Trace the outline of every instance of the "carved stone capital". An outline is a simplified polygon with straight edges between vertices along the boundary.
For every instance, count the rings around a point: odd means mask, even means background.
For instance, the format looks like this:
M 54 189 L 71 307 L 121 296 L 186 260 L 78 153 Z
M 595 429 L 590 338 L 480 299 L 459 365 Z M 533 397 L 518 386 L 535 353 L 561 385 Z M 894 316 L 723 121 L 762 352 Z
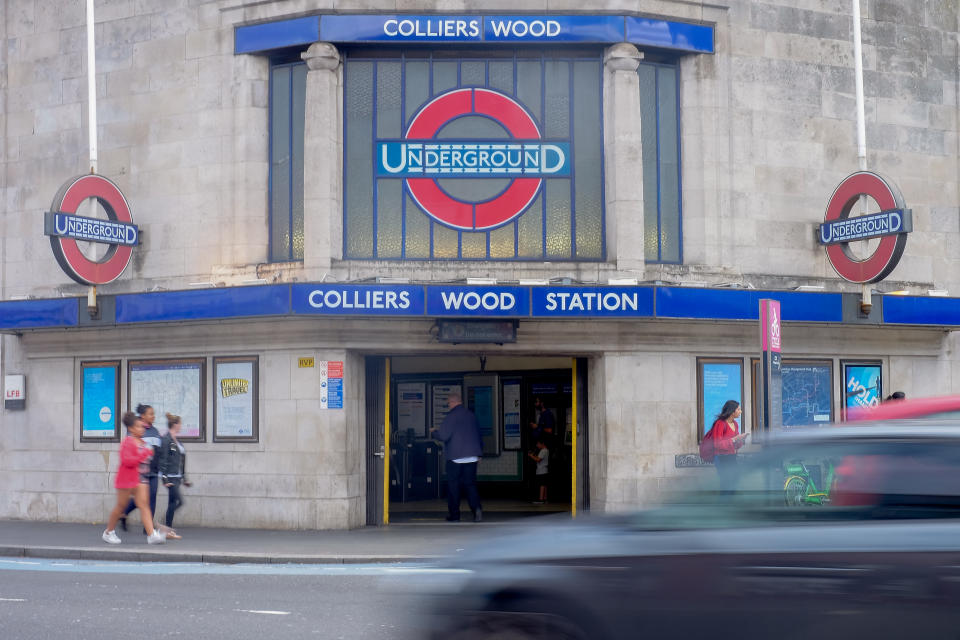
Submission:
M 320 70 L 326 70 L 330 71 L 334 70 L 339 66 L 341 58 L 338 50 L 333 44 L 325 42 L 319 42 L 311 44 L 307 51 L 301 54 L 301 58 L 306 62 L 309 71 Z
M 640 62 L 643 58 L 643 54 L 633 44 L 625 43 L 617 43 L 606 50 L 604 56 L 604 63 L 607 68 L 613 71 L 636 71 Z

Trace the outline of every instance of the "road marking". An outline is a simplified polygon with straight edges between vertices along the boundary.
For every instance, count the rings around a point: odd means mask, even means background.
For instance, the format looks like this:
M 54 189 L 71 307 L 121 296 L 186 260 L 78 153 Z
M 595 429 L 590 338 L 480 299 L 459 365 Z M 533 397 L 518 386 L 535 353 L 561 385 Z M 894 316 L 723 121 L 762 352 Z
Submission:
M 74 561 L 50 560 L 26 561 L 0 557 L 0 571 L 23 571 L 122 574 L 178 575 L 193 574 L 242 575 L 303 575 L 337 577 L 360 576 L 398 579 L 402 576 L 420 575 L 431 576 L 449 576 L 471 573 L 461 569 L 451 569 L 422 564 L 395 564 L 383 563 L 334 565 L 312 564 L 244 564 L 140 562 L 80 560 Z
M 251 613 L 255 614 L 276 615 L 290 615 L 290 612 L 282 611 L 260 610 L 242 610 L 238 609 L 237 612 Z
M 26 600 L 21 598 L 0 598 L 0 601 L 5 602 L 26 602 Z

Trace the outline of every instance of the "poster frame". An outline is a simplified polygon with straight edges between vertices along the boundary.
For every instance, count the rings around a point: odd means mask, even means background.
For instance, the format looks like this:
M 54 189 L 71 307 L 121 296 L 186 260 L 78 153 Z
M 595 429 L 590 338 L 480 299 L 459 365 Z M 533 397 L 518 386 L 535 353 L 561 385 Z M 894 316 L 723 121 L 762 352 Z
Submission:
M 740 400 L 741 408 L 744 408 L 743 396 L 745 391 L 744 384 L 744 359 L 740 357 L 696 357 L 697 370 L 697 443 L 702 442 L 705 432 L 705 423 L 706 411 L 704 393 L 704 372 L 706 367 L 713 364 L 735 365 L 739 366 Z M 746 416 L 741 416 L 741 431 L 745 430 L 747 422 Z
M 836 376 L 834 360 L 827 358 L 800 358 L 783 358 L 781 366 L 782 370 L 792 366 L 819 366 L 828 368 L 830 375 L 830 421 L 818 424 L 826 425 L 834 422 L 835 408 L 835 399 L 833 391 Z M 760 377 L 761 358 L 751 358 L 751 389 L 754 397 L 753 402 L 754 411 L 758 409 L 757 405 L 761 382 Z M 788 429 L 792 427 L 787 426 Z
M 397 404 L 396 428 L 398 433 L 405 431 L 410 426 L 401 424 L 401 416 L 400 407 L 402 400 L 402 395 L 414 386 L 422 394 L 424 406 L 423 409 L 423 419 L 421 424 L 413 426 L 415 438 L 420 439 L 427 438 L 429 434 L 428 421 L 430 413 L 427 406 L 429 395 L 427 387 L 429 383 L 425 380 L 398 380 L 394 391 Z
M 80 442 L 120 442 L 121 392 L 121 360 L 109 360 L 107 361 L 80 361 Z M 107 368 L 114 367 L 115 375 L 114 402 L 114 432 L 112 436 L 84 436 L 84 400 L 85 396 L 84 371 L 88 368 Z
M 245 442 L 254 443 L 259 442 L 259 356 L 255 355 L 248 356 L 226 356 L 214 357 L 212 362 L 213 370 L 212 382 L 213 386 L 212 394 L 213 422 L 213 433 L 212 438 L 213 442 Z M 249 363 L 251 367 L 251 389 L 250 398 L 252 422 L 252 433 L 248 436 L 237 436 L 219 435 L 219 429 L 218 412 L 219 408 L 218 401 L 219 395 L 217 387 L 219 365 L 234 363 Z
M 879 402 L 882 403 L 884 399 L 883 390 L 884 379 L 883 372 L 883 364 L 882 360 L 867 359 L 840 359 L 840 366 L 841 377 L 840 382 L 840 392 L 841 404 L 840 409 L 841 421 L 846 421 L 848 408 L 847 401 L 848 396 L 846 391 L 847 367 L 874 367 L 879 370 L 877 396 Z
M 135 367 L 144 365 L 153 366 L 162 366 L 167 365 L 171 367 L 186 365 L 199 365 L 199 434 L 195 436 L 180 436 L 178 439 L 184 442 L 206 442 L 206 403 L 207 393 L 206 374 L 207 358 L 199 357 L 187 358 L 151 359 L 129 360 L 127 364 L 127 402 L 133 411 L 136 407 L 132 403 L 132 372 Z M 165 420 L 165 416 L 157 415 L 154 420 Z

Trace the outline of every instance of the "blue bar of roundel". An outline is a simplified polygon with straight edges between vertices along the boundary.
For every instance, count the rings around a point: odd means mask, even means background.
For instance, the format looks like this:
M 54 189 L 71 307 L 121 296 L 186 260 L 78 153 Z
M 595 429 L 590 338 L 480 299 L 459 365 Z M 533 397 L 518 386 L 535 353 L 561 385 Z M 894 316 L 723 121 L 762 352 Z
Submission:
M 434 316 L 467 317 L 527 317 L 530 312 L 530 293 L 528 287 L 508 286 L 427 286 L 427 315 Z
M 299 45 L 310 44 L 319 40 L 319 19 L 316 15 L 308 17 L 237 27 L 235 31 L 235 54 L 265 51 Z
M 25 329 L 32 328 L 76 326 L 78 322 L 78 298 L 64 298 L 49 300 L 32 300 L 0 302 L 0 329 Z
M 538 317 L 653 317 L 654 289 L 650 287 L 577 287 L 566 286 L 562 287 L 532 287 L 531 316 Z M 596 297 L 598 294 L 603 297 L 598 301 Z
M 422 286 L 410 285 L 372 285 L 296 284 L 292 287 L 292 309 L 294 314 L 401 316 L 424 316 L 424 291 Z
M 602 43 L 622 42 L 625 37 L 624 19 L 619 16 L 537 16 L 498 15 L 484 17 L 484 40 L 488 42 L 561 42 Z M 545 30 L 543 35 L 530 35 L 531 26 L 539 34 L 541 27 Z M 518 29 L 516 24 L 524 24 Z M 510 29 L 505 29 L 509 23 Z
M 960 299 L 956 298 L 900 296 L 883 296 L 883 322 L 891 324 L 905 324 L 947 326 L 955 326 L 960 325 Z
M 633 17 L 626 17 L 626 41 L 638 45 L 702 53 L 714 53 L 714 30 L 712 26 Z
M 269 286 L 259 286 L 121 295 L 116 298 L 116 323 L 154 322 L 279 315 L 287 315 L 290 310 L 290 285 L 273 285 Z
M 394 42 L 398 43 L 451 42 L 480 42 L 482 38 L 482 17 L 477 15 L 323 15 L 320 20 L 320 33 L 324 42 Z M 406 36 L 399 33 L 403 21 L 402 27 L 412 26 L 412 30 Z
M 782 321 L 831 322 L 842 322 L 842 293 L 819 293 L 725 289 L 706 289 L 671 287 L 658 287 L 656 294 L 656 317 L 725 320 L 759 320 L 759 300 L 765 298 L 780 300 Z

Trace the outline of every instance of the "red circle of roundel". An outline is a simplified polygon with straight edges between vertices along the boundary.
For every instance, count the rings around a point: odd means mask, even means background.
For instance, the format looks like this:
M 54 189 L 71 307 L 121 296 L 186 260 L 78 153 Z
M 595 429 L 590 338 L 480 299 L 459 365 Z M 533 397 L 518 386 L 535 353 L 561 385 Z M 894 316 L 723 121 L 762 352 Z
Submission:
M 514 178 L 504 192 L 491 200 L 475 204 L 460 201 L 448 196 L 432 178 L 408 178 L 406 182 L 411 195 L 423 211 L 440 222 L 464 230 L 487 230 L 504 224 L 519 215 L 532 203 L 542 184 L 542 178 Z M 468 88 L 455 90 L 441 95 L 424 106 L 411 122 L 405 135 L 405 139 L 432 139 L 445 124 L 456 118 L 469 115 L 484 115 L 498 122 L 516 139 L 540 139 L 540 132 L 533 118 L 517 103 L 505 95 L 486 89 Z
M 61 267 L 69 277 L 80 284 L 97 285 L 109 283 L 119 277 L 128 265 L 132 252 L 132 246 L 111 245 L 104 257 L 97 261 L 91 260 L 84 255 L 74 239 L 56 236 L 50 236 L 50 242 L 55 256 Z M 100 175 L 88 174 L 68 180 L 59 190 L 52 203 L 51 211 L 75 214 L 79 206 L 85 199 L 96 198 L 111 220 L 120 222 L 133 223 L 129 207 L 123 195 L 115 183 Z
M 838 275 L 848 281 L 861 284 L 877 282 L 888 276 L 897 265 L 903 253 L 907 237 L 906 233 L 881 237 L 878 247 L 872 255 L 862 260 L 856 258 L 845 243 L 828 245 L 826 249 L 827 256 Z M 861 171 L 852 174 L 843 180 L 833 193 L 827 207 L 824 221 L 829 222 L 847 218 L 862 194 L 874 199 L 882 210 L 905 208 L 903 197 L 895 185 L 881 176 L 872 172 Z

